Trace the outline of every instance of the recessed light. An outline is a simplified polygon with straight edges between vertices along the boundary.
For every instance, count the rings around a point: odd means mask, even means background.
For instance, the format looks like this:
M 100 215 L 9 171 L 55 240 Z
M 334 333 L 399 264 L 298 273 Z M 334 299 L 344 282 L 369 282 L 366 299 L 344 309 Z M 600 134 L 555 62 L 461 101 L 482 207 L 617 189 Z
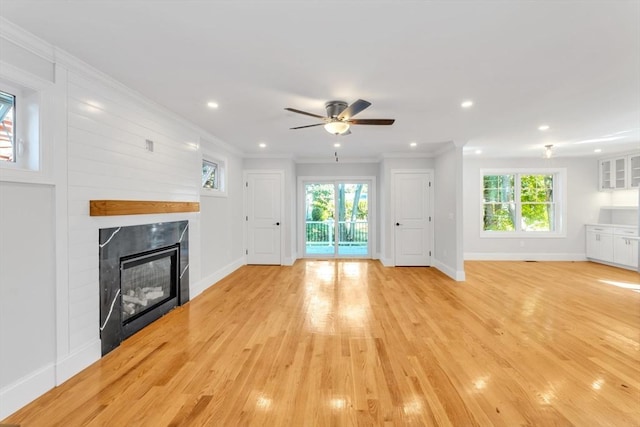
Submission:
M 342 145 L 339 143 L 334 143 L 334 147 L 338 148 L 339 147 Z
M 417 145 L 417 143 L 415 142 L 411 142 L 410 145 L 412 147 L 416 147 Z
M 478 154 L 482 154 L 482 150 L 478 150 L 480 149 L 476 150 L 475 149 L 475 154 L 480 155 Z
M 596 153 L 598 153 L 602 152 L 602 149 L 601 149 L 597 148 L 599 149 L 594 149 L 595 154 Z
M 537 128 L 541 131 L 545 131 L 550 129 L 550 126 L 545 124 L 541 125 Z
M 461 107 L 464 108 L 471 108 L 469 107 L 473 106 L 473 101 L 469 100 L 468 100 L 461 102 Z
M 259 143 L 259 147 L 261 148 L 265 148 L 266 147 L 266 143 Z
M 214 109 L 216 109 L 220 106 L 219 105 L 218 103 L 213 101 L 209 101 L 207 104 L 208 107 Z

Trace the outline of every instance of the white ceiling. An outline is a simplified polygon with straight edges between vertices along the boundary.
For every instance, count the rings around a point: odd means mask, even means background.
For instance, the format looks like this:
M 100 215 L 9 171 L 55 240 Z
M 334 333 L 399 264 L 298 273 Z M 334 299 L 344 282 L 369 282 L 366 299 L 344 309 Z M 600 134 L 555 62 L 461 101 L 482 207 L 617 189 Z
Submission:
M 344 1 L 300 0 L 296 1 L 114 0 L 0 0 L 0 15 L 97 68 L 149 98 L 193 122 L 248 155 L 293 155 L 297 158 L 333 158 L 335 137 L 319 126 L 295 131 L 288 128 L 316 123 L 316 119 L 283 110 L 290 107 L 324 115 L 324 102 L 337 99 L 350 103 L 361 97 L 373 104 L 356 118 L 396 118 L 393 126 L 353 126 L 351 135 L 341 137 L 340 159 L 374 158 L 384 154 L 433 153 L 448 141 L 466 142 L 467 155 L 494 156 L 541 157 L 543 145 L 553 144 L 556 156 L 601 156 L 640 148 L 640 1 Z M 469 98 L 476 103 L 465 111 L 459 104 Z M 211 99 L 220 104 L 216 111 L 206 107 Z M 552 127 L 544 133 L 537 129 L 542 123 Z

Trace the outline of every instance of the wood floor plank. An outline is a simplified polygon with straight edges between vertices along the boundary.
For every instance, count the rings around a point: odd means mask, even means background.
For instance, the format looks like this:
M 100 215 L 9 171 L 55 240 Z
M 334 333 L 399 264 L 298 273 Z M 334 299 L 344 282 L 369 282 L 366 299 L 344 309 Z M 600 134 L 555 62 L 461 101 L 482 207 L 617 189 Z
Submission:
M 23 426 L 319 426 L 370 426 L 399 425 L 439 426 L 590 425 L 640 426 L 640 274 L 589 262 L 466 262 L 466 282 L 455 282 L 433 268 L 386 268 L 376 261 L 346 260 L 301 260 L 291 267 L 245 265 L 187 304 L 176 309 L 133 336 L 101 360 L 1 422 Z

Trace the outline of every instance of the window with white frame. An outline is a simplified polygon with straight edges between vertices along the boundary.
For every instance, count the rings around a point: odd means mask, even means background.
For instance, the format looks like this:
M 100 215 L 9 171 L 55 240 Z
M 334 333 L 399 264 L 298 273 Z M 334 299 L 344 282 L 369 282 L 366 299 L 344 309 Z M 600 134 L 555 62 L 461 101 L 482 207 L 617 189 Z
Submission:
M 482 235 L 494 237 L 527 236 L 531 237 L 556 236 L 564 234 L 565 205 L 563 199 L 565 180 L 565 170 L 551 169 L 528 170 L 520 169 L 518 170 L 485 170 L 481 171 L 482 191 Z
M 201 184 L 202 188 L 201 195 L 222 196 L 226 196 L 226 161 L 221 158 L 216 158 L 208 156 L 202 159 L 202 167 Z
M 27 87 L 0 79 L 0 168 L 16 170 L 37 171 L 41 169 L 40 128 L 40 117 L 41 91 L 31 89 Z
M 0 161 L 15 162 L 15 104 L 16 96 L 10 93 L 0 90 Z

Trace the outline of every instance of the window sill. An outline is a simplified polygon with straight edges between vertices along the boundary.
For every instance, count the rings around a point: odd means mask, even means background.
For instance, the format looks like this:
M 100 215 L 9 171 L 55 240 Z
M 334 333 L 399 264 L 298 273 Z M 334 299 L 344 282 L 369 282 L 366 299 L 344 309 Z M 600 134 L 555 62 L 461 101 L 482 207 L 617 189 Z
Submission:
M 0 166 L 0 182 L 10 182 L 29 183 L 36 184 L 53 185 L 54 183 L 53 179 L 47 174 L 40 170 L 23 169 L 13 164 L 11 166 L 5 165 Z
M 567 236 L 565 232 L 480 232 L 480 238 L 488 238 L 507 239 L 511 238 L 524 239 L 536 239 L 543 238 L 541 239 L 552 238 L 566 238 Z
M 220 197 L 224 198 L 228 197 L 228 195 L 226 191 L 212 190 L 203 188 L 200 192 L 200 195 L 206 197 Z

